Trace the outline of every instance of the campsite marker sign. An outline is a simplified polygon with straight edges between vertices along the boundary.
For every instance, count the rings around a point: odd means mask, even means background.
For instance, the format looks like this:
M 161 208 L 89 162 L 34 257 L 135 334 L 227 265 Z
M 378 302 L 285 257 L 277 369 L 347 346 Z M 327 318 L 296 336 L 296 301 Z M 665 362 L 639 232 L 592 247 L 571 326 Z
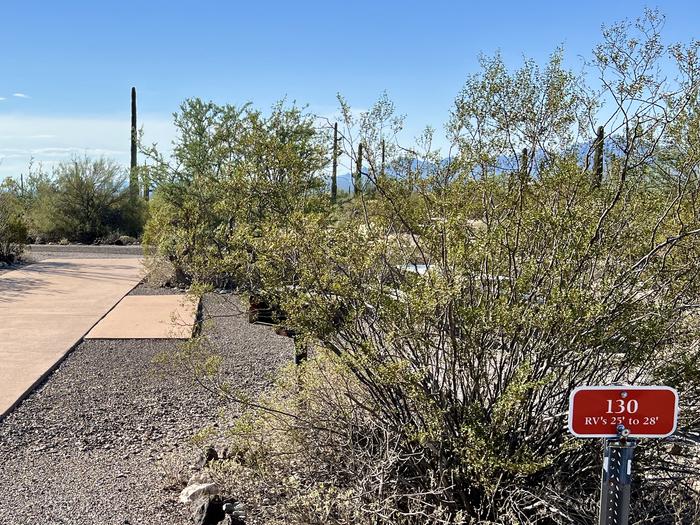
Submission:
M 630 431 L 625 437 L 632 438 L 662 438 L 673 434 L 676 428 L 678 405 L 678 396 L 675 390 L 669 387 L 659 386 L 626 387 L 622 386 L 603 387 L 599 386 L 586 386 L 576 388 L 570 396 L 569 429 L 574 436 L 585 438 L 618 438 L 618 424 Z
M 678 411 L 678 394 L 673 388 L 662 386 L 615 386 L 584 386 L 575 388 L 570 395 L 568 426 L 574 436 L 584 438 L 605 438 L 605 444 L 601 490 L 599 525 L 627 525 L 629 520 L 630 491 L 632 476 L 632 460 L 637 438 L 663 438 L 671 435 L 676 431 Z

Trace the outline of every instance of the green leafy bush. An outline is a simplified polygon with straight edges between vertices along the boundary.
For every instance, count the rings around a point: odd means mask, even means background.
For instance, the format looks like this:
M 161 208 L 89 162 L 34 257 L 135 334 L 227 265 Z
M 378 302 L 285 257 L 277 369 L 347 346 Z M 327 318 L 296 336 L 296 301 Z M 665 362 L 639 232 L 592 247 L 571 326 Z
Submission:
M 298 108 L 276 104 L 267 116 L 249 107 L 220 106 L 196 99 L 185 102 L 174 121 L 179 134 L 174 150 L 174 162 L 164 159 L 155 149 L 150 151 L 149 179 L 157 186 L 150 204 L 151 218 L 146 227 L 144 243 L 156 249 L 158 254 L 174 264 L 179 278 L 185 280 L 233 280 L 244 287 L 257 288 L 255 275 L 249 271 L 251 262 L 255 260 L 254 239 L 263 238 L 268 229 L 285 225 L 295 214 L 318 208 L 326 198 L 320 194 L 324 184 L 319 172 L 326 160 L 311 117 Z
M 62 239 L 72 242 L 92 243 L 97 240 L 118 239 L 122 234 L 136 237 L 141 234 L 147 211 L 146 204 L 139 199 L 130 198 L 124 170 L 113 161 L 104 158 L 90 159 L 86 157 L 73 159 L 59 164 L 50 176 L 41 167 L 31 164 L 22 188 L 15 186 L 14 193 L 24 210 L 30 237 L 38 242 L 56 242 Z
M 94 160 L 83 158 L 60 164 L 55 171 L 55 193 L 51 215 L 56 232 L 73 241 L 91 243 L 101 236 L 117 231 L 132 233 L 138 231 L 141 211 L 138 202 L 134 199 L 130 199 L 124 170 L 116 163 L 102 158 Z
M 22 252 L 27 238 L 27 228 L 22 213 L 21 204 L 10 189 L 9 184 L 5 184 L 0 189 L 0 262 L 13 263 Z

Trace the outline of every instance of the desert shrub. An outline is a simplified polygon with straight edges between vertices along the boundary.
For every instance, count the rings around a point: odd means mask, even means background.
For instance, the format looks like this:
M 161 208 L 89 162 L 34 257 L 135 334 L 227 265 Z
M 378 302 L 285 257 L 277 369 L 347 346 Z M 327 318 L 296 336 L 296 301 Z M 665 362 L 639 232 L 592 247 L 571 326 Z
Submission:
M 440 202 L 404 213 L 411 197 L 399 188 L 379 187 L 389 195 L 373 204 L 384 211 L 373 216 L 370 228 L 362 211 L 331 228 L 321 217 L 306 217 L 287 229 L 274 231 L 264 263 L 258 265 L 264 287 L 285 308 L 290 326 L 318 351 L 296 377 L 289 376 L 272 398 L 260 402 L 272 410 L 255 410 L 234 429 L 233 445 L 240 448 L 240 460 L 230 467 L 234 477 L 262 490 L 254 498 L 275 496 L 289 521 L 299 523 L 437 523 L 441 522 L 552 523 L 591 523 L 597 510 L 594 499 L 600 479 L 599 444 L 571 438 L 565 430 L 568 394 L 576 385 L 620 383 L 673 385 L 682 393 L 682 420 L 677 440 L 680 445 L 697 432 L 700 403 L 696 365 L 699 360 L 697 310 L 700 243 L 695 206 L 697 179 L 686 192 L 644 181 L 645 173 L 627 174 L 624 203 L 602 218 L 621 186 L 620 164 L 612 165 L 602 188 L 594 188 L 574 159 L 563 159 L 542 170 L 538 179 L 514 185 L 507 175 L 485 179 L 459 179 L 439 191 L 445 172 L 422 181 L 419 193 L 431 202 L 441 190 Z M 679 523 L 692 523 L 700 501 L 692 479 L 700 473 L 692 447 L 681 446 L 681 455 L 672 455 L 666 442 L 643 443 L 635 468 L 647 474 L 635 480 L 634 514 Z M 403 269 L 415 254 L 412 242 L 388 242 L 398 229 L 411 231 L 430 270 L 422 277 Z M 663 473 L 686 471 L 685 483 L 674 482 Z M 295 268 L 294 288 L 288 286 L 286 273 Z M 482 217 L 483 227 L 469 227 L 474 216 Z M 671 503 L 685 500 L 682 512 Z M 675 201 L 675 214 L 666 212 Z
M 41 164 L 30 161 L 27 172 L 23 176 L 24 182 L 21 188 L 17 186 L 15 194 L 21 203 L 26 220 L 30 239 L 39 242 L 57 241 L 62 235 L 57 229 L 55 218 L 55 201 L 57 193 L 55 179 L 46 172 Z
M 91 159 L 84 157 L 60 163 L 50 175 L 40 166 L 31 162 L 21 189 L 16 182 L 14 194 L 20 203 L 27 225 L 29 237 L 37 242 L 57 242 L 62 239 L 72 242 L 86 242 L 116 240 L 123 235 L 137 237 L 141 235 L 147 212 L 147 205 L 140 199 L 129 198 L 124 170 L 114 162 L 105 158 Z
M 9 181 L 0 186 L 0 262 L 12 263 L 22 252 L 27 239 L 27 230 L 22 210 L 21 203 L 13 190 L 11 182 Z
M 185 101 L 175 119 L 178 135 L 173 154 L 174 162 L 164 159 L 155 149 L 147 152 L 152 161 L 148 176 L 157 186 L 150 207 L 151 218 L 147 225 L 144 242 L 175 265 L 177 274 L 183 279 L 215 280 L 221 276 L 254 287 L 255 278 L 248 268 L 256 256 L 253 250 L 253 239 L 262 237 L 269 228 L 283 225 L 295 214 L 320 206 L 323 183 L 319 171 L 326 161 L 311 117 L 298 108 L 276 104 L 268 116 L 250 107 L 220 106 L 195 99 Z
M 431 148 L 430 131 L 415 148 L 405 148 L 390 161 L 397 176 L 385 177 L 382 170 L 367 170 L 372 189 L 329 211 L 322 206 L 293 208 L 266 222 L 254 215 L 241 215 L 227 243 L 194 227 L 170 229 L 172 243 L 187 235 L 198 241 L 195 280 L 227 273 L 281 307 L 300 347 L 311 349 L 307 363 L 284 375 L 276 390 L 253 402 L 236 394 L 235 384 L 221 384 L 224 397 L 253 407 L 232 431 L 233 459 L 221 466 L 221 479 L 260 503 L 260 513 L 266 513 L 264 498 L 274 501 L 287 523 L 593 523 L 602 462 L 598 443 L 572 438 L 565 429 L 569 394 L 575 386 L 586 384 L 664 384 L 677 387 L 681 398 L 681 421 L 675 438 L 641 443 L 637 455 L 633 516 L 650 523 L 694 523 L 700 507 L 696 437 L 700 428 L 700 322 L 700 222 L 698 45 L 663 47 L 658 32 L 662 19 L 651 11 L 642 20 L 608 27 L 590 65 L 607 92 L 587 88 L 585 79 L 565 70 L 557 53 L 543 69 L 530 62 L 511 73 L 497 56 L 483 61 L 484 71 L 470 78 L 456 100 L 448 127 L 455 155 L 446 160 Z M 604 176 L 600 177 L 590 164 L 599 101 L 608 101 Z M 211 202 L 231 211 L 245 206 L 235 196 Z M 217 140 L 196 151 L 200 160 L 219 150 Z M 182 204 L 163 194 L 164 206 L 176 215 Z M 371 123 L 361 118 L 360 136 L 379 137 L 367 131 Z M 244 149 L 242 164 L 259 162 Z M 213 224 L 219 230 L 229 226 L 220 216 Z M 191 253 L 173 257 L 193 265 Z M 183 134 L 184 143 L 203 144 Z
M 112 161 L 102 158 L 93 160 L 86 158 L 76 159 L 58 165 L 54 174 L 55 180 L 55 194 L 50 216 L 57 234 L 67 237 L 71 241 L 91 243 L 101 236 L 113 232 L 138 232 L 141 212 L 139 200 L 130 199 L 126 182 L 126 176 L 122 168 Z

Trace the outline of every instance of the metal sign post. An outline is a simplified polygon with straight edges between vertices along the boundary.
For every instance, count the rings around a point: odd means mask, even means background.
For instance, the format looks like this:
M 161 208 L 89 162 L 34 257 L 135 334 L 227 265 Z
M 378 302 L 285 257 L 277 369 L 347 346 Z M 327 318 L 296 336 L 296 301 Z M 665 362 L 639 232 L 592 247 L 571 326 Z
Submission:
M 605 444 L 601 488 L 599 525 L 628 525 L 630 506 L 630 497 L 632 477 L 632 462 L 636 440 L 626 438 L 630 432 L 621 424 L 618 428 L 620 436 L 616 438 L 605 438 Z

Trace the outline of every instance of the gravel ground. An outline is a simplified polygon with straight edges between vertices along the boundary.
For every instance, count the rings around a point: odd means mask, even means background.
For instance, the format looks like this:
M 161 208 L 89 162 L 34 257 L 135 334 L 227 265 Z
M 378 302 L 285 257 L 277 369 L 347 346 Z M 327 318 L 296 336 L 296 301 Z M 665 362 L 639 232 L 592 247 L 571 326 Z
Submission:
M 101 255 L 109 254 L 112 255 L 122 255 L 139 256 L 143 255 L 143 248 L 139 245 L 120 246 L 118 245 L 89 245 L 71 244 L 69 245 L 33 244 L 27 246 L 25 251 L 30 254 L 37 253 L 62 254 L 71 254 L 73 257 L 77 252 L 82 257 L 90 254 Z
M 106 246 L 95 246 L 90 250 L 83 246 L 81 250 L 65 248 L 76 248 L 72 246 L 57 246 L 47 247 L 44 245 L 37 245 L 37 246 L 27 249 L 22 256 L 23 262 L 27 264 L 34 262 L 38 262 L 46 259 L 67 258 L 82 258 L 86 259 L 93 258 L 127 258 L 142 257 L 141 253 L 132 249 L 132 247 Z
M 142 282 L 130 291 L 128 295 L 168 295 L 181 294 L 186 293 L 187 289 L 183 288 L 161 287 L 155 287 L 148 284 L 149 283 Z
M 0 423 L 0 523 L 10 525 L 64 524 L 77 525 L 190 524 L 189 510 L 176 501 L 181 486 L 174 484 L 174 465 L 193 464 L 199 453 L 189 440 L 197 431 L 215 421 L 221 405 L 215 396 L 186 380 L 163 374 L 152 361 L 158 353 L 176 351 L 177 342 L 147 340 L 125 341 L 92 340 L 81 343 L 38 390 L 30 396 Z M 254 393 L 267 387 L 276 368 L 294 357 L 292 340 L 274 334 L 269 327 L 247 324 L 247 317 L 240 314 L 236 298 L 228 294 L 209 294 L 203 298 L 203 316 L 215 320 L 204 324 L 203 333 L 225 358 L 227 372 L 238 386 Z

